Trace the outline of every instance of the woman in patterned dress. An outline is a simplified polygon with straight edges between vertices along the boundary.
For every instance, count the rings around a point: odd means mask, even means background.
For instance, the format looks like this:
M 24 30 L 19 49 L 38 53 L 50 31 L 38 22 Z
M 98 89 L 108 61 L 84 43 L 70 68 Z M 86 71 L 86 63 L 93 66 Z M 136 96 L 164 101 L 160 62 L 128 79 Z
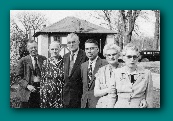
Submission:
M 59 55 L 60 47 L 60 43 L 59 43 L 55 41 L 51 43 L 49 47 L 49 51 L 51 55 L 52 56 L 45 61 L 44 62 L 42 68 L 42 76 L 40 86 L 41 90 L 40 91 L 41 97 L 40 95 L 41 101 L 41 108 L 61 108 L 63 107 L 62 96 L 62 91 L 64 83 L 63 80 L 63 74 L 64 76 L 63 69 L 63 58 Z

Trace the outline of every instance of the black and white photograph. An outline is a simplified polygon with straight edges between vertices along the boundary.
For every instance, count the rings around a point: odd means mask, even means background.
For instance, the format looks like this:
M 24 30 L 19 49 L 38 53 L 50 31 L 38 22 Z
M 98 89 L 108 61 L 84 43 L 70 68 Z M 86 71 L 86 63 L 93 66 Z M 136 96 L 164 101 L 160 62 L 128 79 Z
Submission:
M 160 108 L 160 10 L 10 10 L 10 108 Z

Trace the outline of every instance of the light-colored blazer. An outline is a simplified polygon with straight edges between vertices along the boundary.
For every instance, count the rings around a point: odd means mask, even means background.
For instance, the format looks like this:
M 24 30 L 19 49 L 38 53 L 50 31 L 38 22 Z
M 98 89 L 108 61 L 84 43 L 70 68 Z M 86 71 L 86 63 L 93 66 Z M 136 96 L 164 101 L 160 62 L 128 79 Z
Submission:
M 118 96 L 118 100 L 116 104 L 115 103 L 115 108 L 129 108 L 127 107 L 134 108 L 138 108 L 139 104 L 142 99 L 145 99 L 147 102 L 147 108 L 152 108 L 153 106 L 153 83 L 150 70 L 145 69 L 141 67 L 137 67 L 135 77 L 134 75 L 135 80 L 136 80 L 134 84 L 132 84 L 129 78 L 129 76 L 126 71 L 126 67 L 122 67 L 115 70 L 114 71 L 116 83 L 116 87 Z
M 106 65 L 100 68 L 95 76 L 96 76 L 96 81 L 100 83 L 97 84 L 99 84 L 100 90 L 106 89 L 107 88 L 111 86 L 112 85 L 116 86 L 115 85 L 115 83 L 114 74 L 111 74 L 110 68 L 109 64 L 107 65 Z M 116 94 L 108 94 L 106 95 L 105 95 L 99 98 L 97 103 L 96 108 L 113 108 L 115 104 L 116 100 Z M 113 73 L 113 70 L 112 71 Z

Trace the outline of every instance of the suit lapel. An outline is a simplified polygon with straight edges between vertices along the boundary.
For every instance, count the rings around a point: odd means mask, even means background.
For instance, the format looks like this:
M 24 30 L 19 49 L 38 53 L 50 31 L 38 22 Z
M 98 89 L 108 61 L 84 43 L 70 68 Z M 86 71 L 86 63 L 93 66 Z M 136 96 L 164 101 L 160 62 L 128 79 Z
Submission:
M 101 62 L 101 58 L 99 57 L 98 56 L 96 63 L 93 73 L 94 76 L 100 67 Z M 93 79 L 93 76 L 92 77 Z
M 100 67 L 101 63 L 101 59 L 102 58 L 98 57 L 96 63 L 92 76 L 90 84 L 90 87 L 88 88 L 90 88 L 95 79 L 95 75 Z
M 89 62 L 88 60 L 84 66 L 84 75 L 83 75 L 86 79 L 86 80 L 87 88 L 89 83 L 88 72 L 88 66 Z
M 70 53 L 65 57 L 64 58 L 64 64 L 65 62 L 64 67 L 65 75 L 69 75 L 69 69 L 70 57 Z
M 33 63 L 32 65 L 32 60 L 30 55 L 29 55 L 25 58 L 27 58 L 27 61 L 32 70 L 34 70 Z
M 40 55 L 38 55 L 38 63 L 39 69 L 41 69 L 42 61 L 42 59 Z
M 79 51 L 77 55 L 77 57 L 74 64 L 72 69 L 71 74 L 72 75 L 75 70 L 79 65 L 81 61 L 82 57 L 82 55 L 83 55 L 81 50 L 79 48 Z

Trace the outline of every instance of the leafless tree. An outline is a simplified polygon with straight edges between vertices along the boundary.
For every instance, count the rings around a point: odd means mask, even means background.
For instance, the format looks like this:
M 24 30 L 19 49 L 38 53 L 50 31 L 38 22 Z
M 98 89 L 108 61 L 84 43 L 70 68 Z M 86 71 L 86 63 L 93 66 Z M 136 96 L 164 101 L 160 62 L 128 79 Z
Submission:
M 42 14 L 37 12 L 21 12 L 23 13 L 19 13 L 17 16 L 17 17 L 19 21 L 23 26 L 24 28 L 25 34 L 29 34 L 30 30 L 33 30 L 34 32 L 34 33 L 42 28 L 42 25 L 45 25 L 47 21 L 46 17 L 44 17 L 46 16 Z
M 12 67 L 17 63 L 19 58 L 21 58 L 21 54 L 23 56 L 27 54 L 26 46 L 26 42 L 28 41 L 28 34 L 30 34 L 29 36 L 31 36 L 30 29 L 31 31 L 31 28 L 34 32 L 35 33 L 36 31 L 41 29 L 43 24 L 45 24 L 47 19 L 46 20 L 45 16 L 40 13 L 34 12 L 29 12 L 31 11 L 27 12 L 18 13 L 16 17 L 15 18 L 11 18 L 10 16 L 10 64 Z
M 115 43 L 117 43 L 121 48 L 122 49 L 124 44 L 131 42 L 131 39 L 132 33 L 135 29 L 134 30 L 136 24 L 135 23 L 136 20 L 139 15 L 140 11 L 141 10 L 98 10 L 94 12 L 97 14 L 93 14 L 91 15 L 100 20 L 102 19 L 103 20 L 101 24 L 104 25 L 106 25 L 110 30 L 114 30 L 117 31 L 117 35 L 115 39 Z
M 109 29 L 111 30 L 115 30 L 115 31 L 117 30 L 118 16 L 117 17 L 118 13 L 118 10 L 93 10 L 95 11 L 90 12 L 92 11 L 89 11 L 90 16 L 91 16 L 95 18 L 97 19 L 95 20 L 99 20 L 99 24 L 102 26 L 104 26 L 104 27 Z
M 123 36 L 123 40 L 120 40 L 121 42 L 123 41 L 124 45 L 125 45 L 130 42 L 131 42 L 132 33 L 134 29 L 135 23 L 136 20 L 140 13 L 140 10 L 120 10 L 119 13 L 120 11 L 120 16 L 122 24 L 122 30 Z M 122 44 L 121 47 L 122 48 L 123 48 Z

